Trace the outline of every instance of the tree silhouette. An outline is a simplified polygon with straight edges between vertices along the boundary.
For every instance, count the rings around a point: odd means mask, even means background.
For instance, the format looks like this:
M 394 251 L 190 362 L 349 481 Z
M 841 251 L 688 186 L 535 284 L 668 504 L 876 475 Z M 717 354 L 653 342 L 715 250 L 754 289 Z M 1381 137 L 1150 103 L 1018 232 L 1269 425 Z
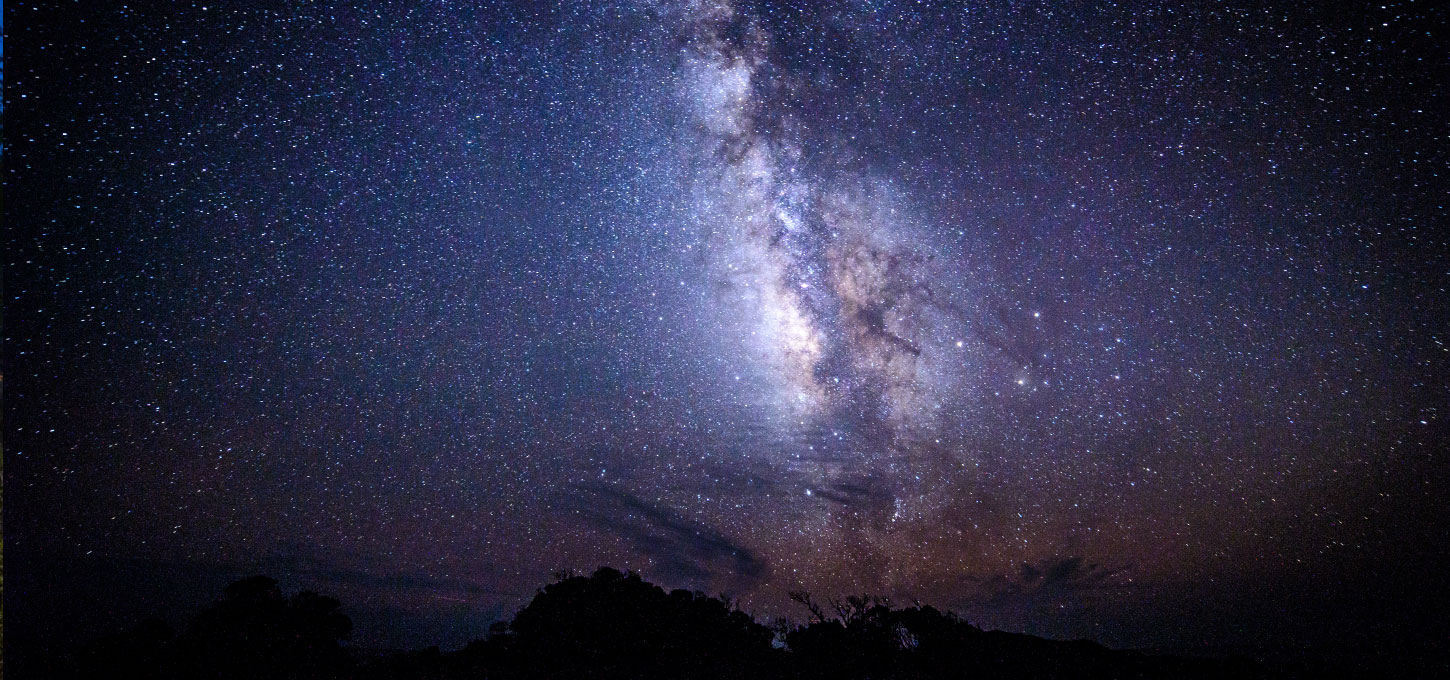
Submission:
M 199 614 L 177 641 L 181 670 L 196 677 L 220 678 L 293 677 L 329 677 L 339 672 L 347 660 L 338 642 L 350 636 L 352 622 L 339 611 L 340 601 L 305 590 L 288 599 L 284 596 L 273 578 L 254 576 L 227 586 L 222 599 Z
M 489 640 L 490 645 L 475 647 L 475 654 L 489 653 L 512 661 L 520 676 L 609 678 L 640 677 L 736 677 L 772 653 L 773 632 L 722 599 L 684 590 L 666 591 L 634 575 L 603 567 L 589 577 L 569 577 L 544 587 L 503 632 L 499 629 Z

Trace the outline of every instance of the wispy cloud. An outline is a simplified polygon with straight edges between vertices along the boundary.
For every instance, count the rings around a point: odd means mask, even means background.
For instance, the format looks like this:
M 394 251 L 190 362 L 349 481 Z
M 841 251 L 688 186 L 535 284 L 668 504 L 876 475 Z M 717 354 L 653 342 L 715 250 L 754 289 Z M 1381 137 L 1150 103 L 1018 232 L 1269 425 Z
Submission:
M 701 584 L 723 579 L 734 587 L 748 589 L 755 587 L 769 572 L 768 564 L 752 552 L 715 529 L 687 518 L 664 506 L 650 502 L 625 491 L 606 485 L 579 486 L 578 503 L 585 517 L 599 527 L 625 538 L 638 550 L 654 560 L 653 575 L 667 581 Z

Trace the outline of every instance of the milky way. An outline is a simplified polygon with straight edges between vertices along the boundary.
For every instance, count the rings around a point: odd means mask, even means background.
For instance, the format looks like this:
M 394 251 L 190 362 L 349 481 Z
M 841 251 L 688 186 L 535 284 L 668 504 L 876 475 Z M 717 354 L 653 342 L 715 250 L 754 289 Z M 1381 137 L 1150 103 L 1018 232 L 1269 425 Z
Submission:
M 615 565 L 671 586 L 729 592 L 758 614 L 800 616 L 786 593 L 873 593 L 954 608 L 981 625 L 1199 652 L 1306 639 L 1331 650 L 1367 631 L 1421 630 L 1443 495 L 1447 293 L 1442 15 L 1412 3 L 1345 13 L 1302 7 L 1127 3 L 1100 6 L 688 1 L 489 6 L 107 7 L 63 11 L 16 5 L 7 27 L 6 508 L 7 643 L 104 629 L 95 611 L 50 614 L 49 591 L 132 618 L 195 608 L 233 576 L 259 571 L 343 598 L 366 645 L 461 644 L 522 603 L 557 570 Z M 1347 601 L 1380 628 L 1332 616 Z
M 950 398 L 979 393 L 985 381 L 966 372 L 970 358 L 989 350 L 972 335 L 967 310 L 954 300 L 951 287 L 965 283 L 960 267 L 948 266 L 929 230 L 916 229 L 908 201 L 895 195 L 887 181 L 850 167 L 827 174 L 820 169 L 850 145 L 844 134 L 817 135 L 789 106 L 806 85 L 793 81 L 772 64 L 772 36 L 754 20 L 724 3 L 677 9 L 688 33 L 680 95 L 693 115 L 695 137 L 685 151 L 703 156 L 693 177 L 693 213 L 703 237 L 709 276 L 720 284 L 707 303 L 718 308 L 719 337 L 762 379 L 742 387 L 761 391 L 777 413 L 772 420 L 807 451 L 791 450 L 784 461 L 772 460 L 775 475 L 798 475 L 816 515 L 810 521 L 854 552 L 872 555 L 866 562 L 874 572 L 891 560 L 879 554 L 887 526 L 898 521 L 938 521 L 937 510 L 962 490 L 954 478 L 964 466 L 962 452 L 938 445 L 948 426 L 940 417 Z

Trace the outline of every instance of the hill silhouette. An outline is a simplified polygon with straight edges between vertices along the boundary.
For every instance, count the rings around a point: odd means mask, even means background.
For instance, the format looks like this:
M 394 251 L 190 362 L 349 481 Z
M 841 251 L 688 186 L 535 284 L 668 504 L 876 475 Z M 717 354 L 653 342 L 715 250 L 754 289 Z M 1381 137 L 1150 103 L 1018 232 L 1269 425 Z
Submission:
M 186 678 L 532 679 L 555 678 L 823 678 L 1208 678 L 1261 676 L 1264 672 L 1249 661 L 1187 659 L 1111 650 L 1090 641 L 1054 641 L 1027 635 L 982 630 L 953 614 L 922 605 L 894 609 L 885 599 L 858 595 L 819 604 L 805 592 L 790 594 L 810 616 L 806 622 L 762 624 L 724 598 L 683 590 L 668 591 L 637 576 L 605 567 L 588 576 L 563 575 L 540 590 L 509 622 L 494 623 L 486 636 L 455 652 L 425 651 L 366 656 L 343 647 L 352 627 L 337 600 L 307 590 L 287 598 L 272 579 L 258 575 L 235 583 L 178 634 L 157 620 L 81 648 L 56 668 L 71 677 Z

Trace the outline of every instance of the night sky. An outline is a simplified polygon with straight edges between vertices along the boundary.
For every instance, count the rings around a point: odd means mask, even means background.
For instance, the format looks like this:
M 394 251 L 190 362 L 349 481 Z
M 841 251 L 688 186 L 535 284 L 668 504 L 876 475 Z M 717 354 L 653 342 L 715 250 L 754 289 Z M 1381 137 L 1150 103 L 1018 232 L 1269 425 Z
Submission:
M 758 615 L 804 617 L 785 592 L 872 593 L 953 608 L 978 625 L 1134 647 L 1197 650 L 1385 646 L 1441 622 L 1450 324 L 1446 12 L 1419 1 L 1337 10 L 1324 3 L 1064 3 L 636 1 L 605 3 L 292 3 L 6 5 L 4 326 L 6 641 L 46 640 L 198 608 L 234 577 L 258 571 L 344 600 L 363 646 L 458 646 L 515 610 L 558 570 L 632 569 L 663 585 L 729 593 Z

